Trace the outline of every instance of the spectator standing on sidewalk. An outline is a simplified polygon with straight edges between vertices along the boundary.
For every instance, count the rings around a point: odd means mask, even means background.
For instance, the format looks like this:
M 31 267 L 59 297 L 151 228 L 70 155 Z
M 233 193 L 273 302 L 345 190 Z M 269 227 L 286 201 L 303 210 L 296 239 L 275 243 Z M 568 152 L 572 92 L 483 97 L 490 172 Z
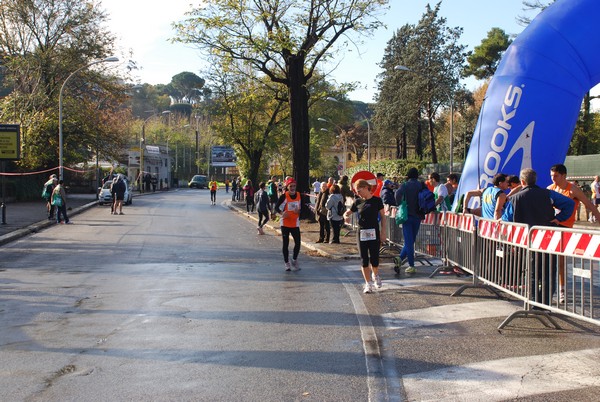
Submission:
M 279 197 L 278 193 L 277 182 L 277 177 L 273 175 L 267 184 L 267 194 L 269 198 L 269 202 L 270 204 L 269 208 L 272 213 L 273 209 Z
M 354 198 L 354 193 L 350 187 L 348 175 L 343 175 L 340 180 L 339 183 L 341 191 L 342 196 L 345 198 Z
M 395 199 L 393 187 L 393 182 L 390 180 L 383 180 L 383 186 L 381 190 L 381 198 L 385 208 L 386 215 L 389 215 L 394 209 L 397 205 Z
M 447 176 L 445 185 L 448 192 L 448 196 L 444 200 L 446 207 L 446 211 L 452 211 L 452 208 L 454 201 L 458 185 L 459 177 L 456 173 L 451 173 Z
M 600 176 L 595 176 L 594 180 L 591 185 L 591 187 L 594 197 L 594 209 L 596 209 L 597 210 L 600 205 Z
M 115 175 L 110 181 L 110 186 L 109 188 L 111 196 L 110 213 L 112 215 L 115 213 L 116 197 L 115 191 L 113 187 L 117 180 L 117 175 Z
M 385 178 L 385 175 L 382 173 L 377 173 L 376 178 L 376 184 L 373 194 L 378 197 L 381 197 L 381 191 L 383 187 L 383 182 Z
M 328 212 L 327 217 L 333 232 L 333 237 L 330 243 L 333 244 L 340 244 L 340 233 L 342 224 L 344 219 L 343 214 L 346 210 L 345 205 L 345 199 L 341 194 L 341 190 L 339 184 L 334 184 L 330 190 L 330 194 L 326 202 L 325 206 Z M 342 207 L 338 208 L 341 202 Z
M 320 183 L 318 179 L 316 179 L 315 182 L 312 183 L 314 195 L 315 193 L 316 197 L 319 193 L 321 189 L 321 181 Z
M 358 223 L 357 240 L 360 252 L 361 260 L 361 270 L 365 283 L 363 293 L 372 293 L 373 287 L 380 288 L 382 284 L 378 271 L 379 263 L 379 252 L 382 241 L 381 233 L 386 233 L 386 222 L 383 203 L 379 197 L 375 196 L 371 193 L 371 186 L 365 179 L 359 179 L 354 183 L 356 191 L 359 198 L 355 199 L 350 209 L 345 212 L 344 218 L 348 220 L 352 213 L 358 213 Z
M 254 211 L 255 206 L 254 199 L 254 189 L 251 180 L 247 180 L 246 184 L 243 188 L 244 195 L 246 202 L 246 206 L 248 214 L 249 213 L 253 213 Z
M 64 189 L 64 184 L 63 180 L 59 180 L 57 185 L 54 189 L 52 195 L 52 202 L 56 209 L 56 220 L 57 224 L 61 224 L 61 214 L 64 219 L 65 224 L 69 224 L 70 221 L 67 215 L 67 211 L 66 200 L 67 202 L 66 192 Z
M 557 192 L 542 188 L 536 185 L 537 179 L 537 174 L 532 168 L 527 168 L 520 171 L 521 191 L 509 197 L 502 220 L 510 222 L 524 223 L 530 226 L 555 226 L 567 220 L 573 213 L 575 204 L 573 200 Z M 532 265 L 530 297 L 533 301 L 549 305 L 551 296 L 556 291 L 556 256 L 543 253 L 536 258 L 536 253 L 532 253 Z M 561 211 L 555 215 L 555 208 Z M 542 287 L 537 283 L 542 280 Z
M 440 183 L 440 175 L 436 172 L 432 172 L 429 176 L 429 180 L 431 185 L 433 186 L 434 190 L 433 192 L 435 196 L 437 209 L 439 212 L 443 212 L 447 211 L 447 207 L 444 201 L 447 196 L 448 198 L 448 190 L 445 184 Z
M 242 182 L 241 177 L 238 177 L 237 180 L 237 190 L 235 193 L 235 200 L 239 202 L 242 196 Z
M 280 226 L 282 238 L 282 252 L 286 271 L 296 271 L 301 270 L 297 261 L 301 245 L 300 216 L 302 207 L 301 196 L 296 190 L 296 181 L 292 178 L 288 178 L 284 184 L 287 189 L 280 197 L 277 202 L 274 209 L 274 213 L 281 213 Z M 294 247 L 292 256 L 291 265 L 289 259 L 289 238 L 290 234 L 293 238 L 294 242 Z
M 111 189 L 111 193 L 113 193 L 114 204 L 112 208 L 115 215 L 120 214 L 118 215 L 123 215 L 122 211 L 124 198 L 126 190 L 126 184 L 124 180 L 124 176 L 120 173 L 115 179 L 112 185 Z M 117 209 L 120 211 L 117 213 Z
M 327 200 L 329 196 L 329 187 L 325 181 L 321 185 L 319 194 L 317 196 L 315 203 L 315 210 L 316 218 L 319 223 L 319 238 L 315 243 L 328 243 L 330 239 L 330 232 L 331 230 L 329 221 L 327 217 L 328 211 L 326 205 Z
M 399 257 L 401 262 L 397 266 L 401 266 L 403 261 L 408 261 L 409 267 L 404 271 L 409 274 L 416 274 L 416 269 L 414 265 L 415 257 L 415 243 L 420 228 L 420 224 L 424 217 L 419 211 L 418 198 L 419 191 L 426 185 L 418 180 L 419 174 L 417 168 L 410 168 L 407 173 L 407 181 L 401 185 L 395 193 L 395 200 L 397 205 L 400 205 L 404 199 L 407 205 L 408 217 L 406 221 L 402 225 L 404 243 Z M 431 173 L 430 178 L 432 183 L 437 183 L 440 175 Z
M 47 182 L 45 182 L 44 186 L 43 195 L 42 193 L 43 198 L 47 203 L 48 220 L 53 220 L 55 212 L 55 207 L 52 203 L 52 196 L 54 189 L 58 182 L 56 174 L 52 174 Z
M 236 195 L 238 187 L 238 183 L 236 178 L 235 177 L 232 181 L 232 201 L 236 201 Z
M 591 200 L 591 194 L 592 194 L 590 185 L 584 183 L 584 184 L 580 186 L 580 188 L 587 199 L 589 200 L 593 207 L 592 209 L 596 209 L 595 208 L 592 198 Z M 589 222 L 593 223 L 593 217 L 591 209 L 585 208 L 585 220 L 589 221 Z M 577 220 L 580 220 L 580 213 L 578 210 L 578 213 Z
M 257 200 L 258 200 L 256 209 L 258 213 L 258 224 L 257 231 L 259 235 L 264 235 L 263 227 L 269 219 L 269 214 L 271 213 L 269 196 L 265 190 L 265 183 L 260 181 L 259 185 L 259 189 L 257 193 Z

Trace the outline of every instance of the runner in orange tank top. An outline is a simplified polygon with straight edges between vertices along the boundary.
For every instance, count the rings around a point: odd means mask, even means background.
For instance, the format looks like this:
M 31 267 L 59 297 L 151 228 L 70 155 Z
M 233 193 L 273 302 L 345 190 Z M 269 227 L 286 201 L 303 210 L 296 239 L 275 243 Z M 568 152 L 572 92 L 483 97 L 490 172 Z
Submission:
M 553 183 L 546 188 L 548 188 L 574 200 L 575 207 L 571 216 L 566 220 L 560 223 L 561 226 L 572 228 L 576 219 L 576 212 L 581 202 L 596 218 L 597 223 L 600 218 L 600 213 L 586 196 L 580 188 L 567 180 L 567 170 L 565 165 L 561 164 L 556 164 L 551 167 L 550 172 L 551 179 Z M 560 303 L 564 302 L 565 296 L 565 258 L 559 258 L 559 270 L 558 274 L 559 280 L 559 293 Z
M 301 197 L 300 193 L 296 192 L 296 181 L 292 178 L 288 178 L 285 183 L 287 191 L 279 197 L 274 209 L 274 214 L 281 213 L 280 226 L 283 243 L 282 250 L 286 271 L 300 271 L 297 259 L 299 254 L 301 244 L 300 223 L 300 215 L 302 207 Z M 291 265 L 289 259 L 289 238 L 290 234 L 294 240 L 294 246 Z
M 546 188 L 555 191 L 572 199 L 575 201 L 575 207 L 572 216 L 565 221 L 560 223 L 563 226 L 572 228 L 575 222 L 576 212 L 579 203 L 581 203 L 589 210 L 590 210 L 597 220 L 600 219 L 600 213 L 586 196 L 580 188 L 567 180 L 567 170 L 564 164 L 556 164 L 551 167 L 550 175 L 553 183 Z

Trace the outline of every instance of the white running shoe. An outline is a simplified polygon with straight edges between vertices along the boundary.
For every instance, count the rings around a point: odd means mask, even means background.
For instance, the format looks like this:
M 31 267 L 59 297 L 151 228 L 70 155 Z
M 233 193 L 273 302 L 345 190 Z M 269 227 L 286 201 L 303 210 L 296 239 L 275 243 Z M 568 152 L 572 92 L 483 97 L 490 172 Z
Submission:
M 376 288 L 380 288 L 382 287 L 382 283 L 381 279 L 379 275 L 376 275 L 372 274 L 372 279 Z
M 293 259 L 291 263 L 292 265 L 292 271 L 299 271 L 300 269 L 299 264 L 298 266 L 298 261 Z
M 285 271 L 291 271 L 291 266 L 289 262 L 285 262 Z
M 366 283 L 364 286 L 364 288 L 363 293 L 368 294 L 373 292 L 372 285 L 370 283 Z

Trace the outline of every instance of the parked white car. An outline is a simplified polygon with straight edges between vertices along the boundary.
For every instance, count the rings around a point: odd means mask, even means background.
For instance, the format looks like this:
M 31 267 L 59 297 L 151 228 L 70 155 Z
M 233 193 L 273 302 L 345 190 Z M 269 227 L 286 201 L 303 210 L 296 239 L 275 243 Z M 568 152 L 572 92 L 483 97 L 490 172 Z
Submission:
M 99 205 L 109 204 L 109 205 L 113 202 L 112 197 L 111 190 L 110 192 L 112 181 L 107 181 L 102 187 L 99 191 L 99 195 L 98 202 Z M 132 204 L 132 192 L 128 181 L 125 179 L 126 189 L 124 199 L 124 205 L 128 205 Z

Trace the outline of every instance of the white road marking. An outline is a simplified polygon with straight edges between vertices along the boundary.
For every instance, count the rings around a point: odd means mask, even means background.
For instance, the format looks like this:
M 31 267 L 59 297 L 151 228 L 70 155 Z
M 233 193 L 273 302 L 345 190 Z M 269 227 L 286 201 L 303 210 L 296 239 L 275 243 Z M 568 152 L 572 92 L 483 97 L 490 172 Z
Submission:
M 382 314 L 383 321 L 388 329 L 414 328 L 418 327 L 452 323 L 483 318 L 496 317 L 505 317 L 522 308 L 521 304 L 514 304 L 506 301 L 496 300 L 487 301 L 446 305 L 433 307 L 422 309 L 411 310 Z
M 483 401 L 487 402 L 518 399 L 543 393 L 551 393 L 600 386 L 600 348 L 536 356 L 528 356 L 475 363 L 403 376 L 404 389 L 408 400 L 429 401 L 451 400 L 456 401 Z

